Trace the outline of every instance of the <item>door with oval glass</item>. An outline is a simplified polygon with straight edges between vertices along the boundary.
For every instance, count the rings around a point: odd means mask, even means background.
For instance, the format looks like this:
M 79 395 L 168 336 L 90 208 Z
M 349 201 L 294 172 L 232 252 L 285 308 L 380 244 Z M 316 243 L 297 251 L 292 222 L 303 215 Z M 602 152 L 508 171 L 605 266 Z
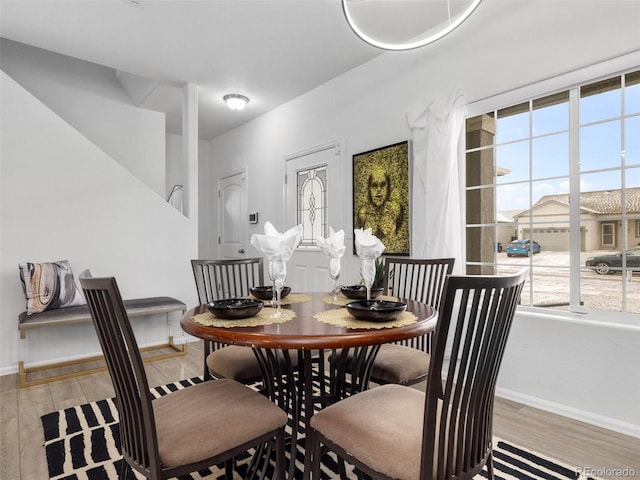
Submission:
M 333 285 L 329 275 L 328 260 L 317 246 L 316 237 L 326 237 L 329 225 L 336 231 L 344 227 L 345 194 L 344 190 L 344 162 L 341 161 L 343 148 L 340 141 L 313 148 L 286 158 L 286 229 L 290 228 L 297 224 L 303 224 L 303 240 L 287 265 L 287 284 L 299 291 L 329 291 Z
M 219 259 L 237 259 L 246 257 L 247 245 L 247 224 L 248 220 L 247 211 L 246 176 L 246 172 L 244 170 L 219 179 L 218 200 L 219 237 L 218 242 Z

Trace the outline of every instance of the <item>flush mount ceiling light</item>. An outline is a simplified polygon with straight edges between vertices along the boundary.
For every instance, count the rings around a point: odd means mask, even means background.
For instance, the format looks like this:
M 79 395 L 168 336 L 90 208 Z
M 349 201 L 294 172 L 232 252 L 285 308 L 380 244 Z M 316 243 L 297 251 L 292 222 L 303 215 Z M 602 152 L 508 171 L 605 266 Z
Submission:
M 229 108 L 236 111 L 242 110 L 246 105 L 249 101 L 248 97 L 238 94 L 226 94 L 223 98 Z
M 397 51 L 411 50 L 431 44 L 454 30 L 468 18 L 478 6 L 481 0 L 417 0 L 409 1 L 375 0 L 342 0 L 342 8 L 348 25 L 358 37 L 370 45 L 384 50 Z

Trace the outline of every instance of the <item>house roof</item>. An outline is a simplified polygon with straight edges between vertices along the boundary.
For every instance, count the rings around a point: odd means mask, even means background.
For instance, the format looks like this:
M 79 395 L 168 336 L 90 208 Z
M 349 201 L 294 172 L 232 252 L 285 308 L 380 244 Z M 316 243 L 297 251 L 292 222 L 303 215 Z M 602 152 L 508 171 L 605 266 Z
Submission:
M 497 212 L 496 217 L 497 222 L 500 223 L 513 223 L 514 221 L 513 216 L 505 214 L 504 212 Z
M 580 193 L 580 205 L 581 209 L 587 210 L 597 215 L 621 214 L 621 189 L 614 190 L 605 190 Z M 640 213 L 640 187 L 627 188 L 625 197 L 626 203 L 626 213 Z M 554 202 L 569 205 L 569 193 L 562 194 L 546 195 L 542 197 L 534 204 L 534 208 L 549 202 Z

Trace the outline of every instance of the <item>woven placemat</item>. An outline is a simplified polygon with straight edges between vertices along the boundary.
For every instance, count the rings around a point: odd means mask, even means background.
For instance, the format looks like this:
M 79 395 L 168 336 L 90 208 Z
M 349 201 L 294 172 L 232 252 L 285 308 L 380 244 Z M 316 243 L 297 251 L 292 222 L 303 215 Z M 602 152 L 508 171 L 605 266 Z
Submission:
M 262 326 L 271 324 L 284 323 L 296 317 L 296 313 L 291 310 L 285 309 L 281 309 L 282 317 L 275 318 L 271 317 L 275 310 L 273 309 L 263 309 L 255 316 L 243 319 L 233 320 L 219 318 L 208 312 L 196 315 L 191 319 L 196 323 L 206 326 L 220 327 L 224 328 L 243 327 L 251 327 Z
M 336 301 L 332 299 L 332 295 L 330 294 L 321 298 L 321 302 L 322 301 L 328 304 L 339 306 L 346 306 L 346 304 L 356 300 L 348 298 L 342 294 L 338 293 Z M 398 302 L 398 298 L 391 296 L 383 295 L 379 295 L 375 300 L 382 300 Z
M 295 293 L 291 293 L 281 300 L 281 305 L 289 305 L 291 304 L 307 302 L 312 300 L 311 296 L 305 294 Z M 264 307 L 271 307 L 271 300 L 267 301 L 264 301 Z
M 307 302 L 312 300 L 312 297 L 309 295 L 298 293 L 290 293 L 288 296 L 281 300 L 282 304 L 283 305 L 287 305 L 296 303 L 300 303 Z
M 359 329 L 374 329 L 391 328 L 410 325 L 416 322 L 417 318 L 413 313 L 404 311 L 397 320 L 386 322 L 370 322 L 356 319 L 345 309 L 339 308 L 316 313 L 313 317 L 321 322 L 330 324 L 339 327 Z

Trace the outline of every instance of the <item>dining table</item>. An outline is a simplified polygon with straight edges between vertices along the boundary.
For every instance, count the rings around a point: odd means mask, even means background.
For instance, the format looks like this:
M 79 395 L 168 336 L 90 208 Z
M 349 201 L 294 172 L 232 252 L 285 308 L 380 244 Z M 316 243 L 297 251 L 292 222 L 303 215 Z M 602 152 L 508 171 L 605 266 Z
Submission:
M 268 301 L 257 315 L 242 319 L 222 319 L 212 314 L 205 303 L 187 311 L 181 320 L 181 327 L 188 334 L 209 341 L 252 348 L 261 367 L 264 393 L 288 413 L 291 420 L 288 459 L 288 478 L 295 479 L 297 443 L 305 431 L 303 472 L 305 480 L 310 477 L 311 457 L 309 423 L 315 411 L 368 388 L 372 366 L 381 344 L 401 341 L 427 334 L 435 329 L 438 314 L 432 306 L 414 300 L 380 297 L 383 301 L 396 301 L 406 304 L 406 310 L 391 321 L 382 321 L 374 316 L 369 319 L 355 319 L 345 307 L 351 300 L 340 294 L 336 298 L 326 293 L 291 293 L 282 299 L 281 317 L 274 317 L 275 310 Z

